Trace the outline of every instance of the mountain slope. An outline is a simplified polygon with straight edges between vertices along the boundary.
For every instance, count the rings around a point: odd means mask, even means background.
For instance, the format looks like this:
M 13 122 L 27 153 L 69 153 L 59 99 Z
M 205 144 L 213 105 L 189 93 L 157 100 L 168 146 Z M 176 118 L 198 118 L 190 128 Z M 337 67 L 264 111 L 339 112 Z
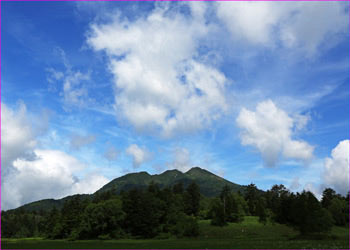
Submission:
M 50 210 L 55 207 L 55 208 L 60 209 L 63 207 L 64 202 L 78 196 L 81 199 L 88 199 L 92 196 L 91 195 L 85 194 L 75 194 L 77 195 L 73 195 L 65 197 L 61 199 L 46 199 L 33 202 L 26 204 L 16 209 L 23 209 L 29 211 L 38 211 L 42 210 L 44 211 L 46 210 Z
M 238 185 L 216 175 L 204 169 L 197 167 L 195 167 L 184 173 L 177 170 L 168 170 L 160 174 L 151 175 L 146 172 L 131 173 L 115 179 L 104 186 L 92 195 L 75 195 L 56 200 L 52 199 L 48 199 L 37 201 L 22 206 L 19 208 L 31 211 L 37 211 L 51 209 L 54 207 L 61 208 L 66 200 L 70 199 L 76 196 L 79 196 L 84 199 L 93 198 L 94 195 L 109 191 L 116 193 L 120 193 L 122 191 L 126 191 L 135 188 L 146 188 L 152 181 L 161 188 L 167 187 L 171 187 L 178 182 L 182 182 L 185 188 L 194 181 L 199 185 L 201 194 L 208 197 L 218 196 L 225 185 L 228 185 L 232 191 L 236 192 L 240 191 L 244 193 L 247 186 Z
M 102 192 L 110 191 L 118 193 L 124 190 L 129 190 L 133 188 L 142 188 L 148 186 L 152 182 L 158 184 L 160 188 L 166 187 L 170 187 L 179 182 L 183 183 L 185 188 L 194 181 L 199 185 L 201 193 L 205 196 L 211 197 L 219 195 L 223 187 L 227 184 L 234 192 L 241 191 L 245 191 L 245 187 L 231 182 L 224 179 L 206 170 L 199 168 L 200 167 L 195 167 L 184 173 L 177 170 L 168 170 L 161 174 L 157 175 L 149 175 L 148 173 L 144 172 L 129 174 L 113 180 L 97 191 L 97 193 Z
M 191 169 L 187 172 L 185 174 L 187 177 L 194 181 L 199 185 L 201 193 L 204 195 L 209 197 L 218 196 L 225 185 L 228 185 L 231 189 L 232 191 L 237 192 L 239 191 L 244 192 L 246 188 L 245 186 L 239 185 L 231 182 L 208 171 L 204 169 L 198 168 L 200 167 L 196 167 Z

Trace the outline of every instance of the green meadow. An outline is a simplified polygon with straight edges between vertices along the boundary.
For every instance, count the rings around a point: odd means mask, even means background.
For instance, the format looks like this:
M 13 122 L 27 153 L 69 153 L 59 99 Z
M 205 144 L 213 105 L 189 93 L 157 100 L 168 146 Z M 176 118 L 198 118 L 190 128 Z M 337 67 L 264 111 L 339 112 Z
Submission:
M 268 223 L 264 225 L 258 222 L 258 217 L 246 216 L 242 223 L 230 223 L 225 227 L 218 227 L 210 225 L 210 220 L 202 220 L 199 222 L 200 230 L 199 236 L 195 238 L 184 238 L 180 239 L 172 238 L 166 238 L 166 235 L 160 236 L 156 239 L 146 239 L 98 240 L 78 240 L 74 241 L 64 240 L 50 240 L 39 238 L 2 239 L 1 244 L 1 249 L 92 249 L 96 248 L 103 249 L 181 249 L 215 249 L 242 248 L 253 249 L 251 248 L 265 249 L 269 248 L 276 249 L 316 249 L 349 249 L 349 229 L 344 227 L 333 227 L 331 232 L 327 234 L 317 234 L 301 237 L 298 232 L 287 226 L 278 224 Z

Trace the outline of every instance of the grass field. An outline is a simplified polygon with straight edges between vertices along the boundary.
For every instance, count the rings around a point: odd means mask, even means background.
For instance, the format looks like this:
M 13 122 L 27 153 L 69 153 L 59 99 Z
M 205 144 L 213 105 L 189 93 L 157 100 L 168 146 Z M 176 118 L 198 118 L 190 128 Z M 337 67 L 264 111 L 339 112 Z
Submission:
M 258 248 L 263 249 L 270 248 L 275 248 L 284 249 L 282 248 L 297 249 L 314 248 L 323 249 L 327 248 L 334 249 L 349 249 L 349 231 L 347 228 L 335 227 L 329 235 L 316 235 L 306 238 L 301 238 L 296 231 L 286 226 L 277 224 L 273 224 L 263 225 L 258 222 L 256 217 L 245 217 L 244 223 L 238 224 L 231 224 L 226 227 L 217 227 L 211 226 L 209 221 L 200 221 L 200 234 L 197 238 L 185 239 L 157 239 L 141 240 L 137 239 L 115 240 L 108 240 L 104 241 L 98 240 L 71 241 L 63 240 L 48 240 L 37 238 L 13 239 L 2 239 L 1 244 L 2 249 L 78 249 L 91 249 L 95 248 L 102 249 L 133 249 L 142 248 L 165 249 L 174 248 L 172 249 L 197 248 L 205 249 L 234 248 Z

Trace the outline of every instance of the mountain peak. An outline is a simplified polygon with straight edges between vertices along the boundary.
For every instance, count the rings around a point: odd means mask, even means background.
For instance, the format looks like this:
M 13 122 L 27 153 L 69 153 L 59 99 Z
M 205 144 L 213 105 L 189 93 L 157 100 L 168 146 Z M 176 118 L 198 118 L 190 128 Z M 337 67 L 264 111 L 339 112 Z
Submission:
M 171 174 L 175 173 L 173 174 L 183 173 L 177 169 L 173 169 L 171 170 L 167 170 L 162 173 L 163 174 L 170 174 L 171 172 Z
M 193 167 L 186 172 L 187 173 L 195 171 L 199 171 L 203 170 L 203 169 L 197 166 L 195 167 Z
M 205 169 L 199 168 L 201 167 L 195 166 L 197 167 L 194 167 L 187 171 L 185 174 L 193 174 L 198 173 L 207 174 L 214 175 L 214 174 L 210 172 Z
M 123 177 L 126 176 L 133 176 L 137 175 L 146 176 L 144 175 L 149 176 L 151 175 L 146 171 L 141 171 L 139 172 L 129 173 L 123 176 Z

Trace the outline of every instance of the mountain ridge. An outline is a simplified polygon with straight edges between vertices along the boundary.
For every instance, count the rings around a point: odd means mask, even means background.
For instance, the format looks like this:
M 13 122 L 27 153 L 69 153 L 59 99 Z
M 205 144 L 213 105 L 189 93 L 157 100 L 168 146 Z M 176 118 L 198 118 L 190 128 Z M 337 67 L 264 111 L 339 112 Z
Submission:
M 235 192 L 239 191 L 243 191 L 244 186 L 231 182 L 208 171 L 199 167 L 194 167 L 185 172 L 182 172 L 176 169 L 167 170 L 160 174 L 151 175 L 144 171 L 141 172 L 128 174 L 114 179 L 108 183 L 96 192 L 97 193 L 109 191 L 119 193 L 123 190 L 129 190 L 133 188 L 142 188 L 149 185 L 152 182 L 159 185 L 162 188 L 172 186 L 178 182 L 182 182 L 185 188 L 194 181 L 199 185 L 202 195 L 210 197 L 217 196 L 220 192 L 223 186 L 227 185 Z M 143 175 L 142 179 L 139 178 Z
M 63 206 L 64 201 L 73 197 L 78 196 L 85 198 L 92 198 L 100 193 L 107 192 L 119 193 L 123 191 L 127 191 L 136 188 L 141 189 L 146 188 L 152 182 L 158 185 L 160 188 L 171 187 L 177 183 L 182 182 L 185 188 L 194 181 L 198 184 L 202 195 L 208 197 L 214 197 L 219 195 L 223 187 L 226 185 L 230 187 L 232 191 L 237 192 L 239 191 L 244 193 L 246 186 L 234 183 L 212 173 L 205 169 L 198 167 L 194 167 L 185 172 L 182 172 L 176 169 L 167 170 L 162 173 L 152 175 L 145 171 L 130 173 L 116 178 L 111 181 L 92 194 L 78 194 L 69 196 L 59 199 L 45 199 L 33 202 L 23 205 L 15 209 L 35 210 L 37 211 L 51 209 L 55 207 L 59 209 Z

